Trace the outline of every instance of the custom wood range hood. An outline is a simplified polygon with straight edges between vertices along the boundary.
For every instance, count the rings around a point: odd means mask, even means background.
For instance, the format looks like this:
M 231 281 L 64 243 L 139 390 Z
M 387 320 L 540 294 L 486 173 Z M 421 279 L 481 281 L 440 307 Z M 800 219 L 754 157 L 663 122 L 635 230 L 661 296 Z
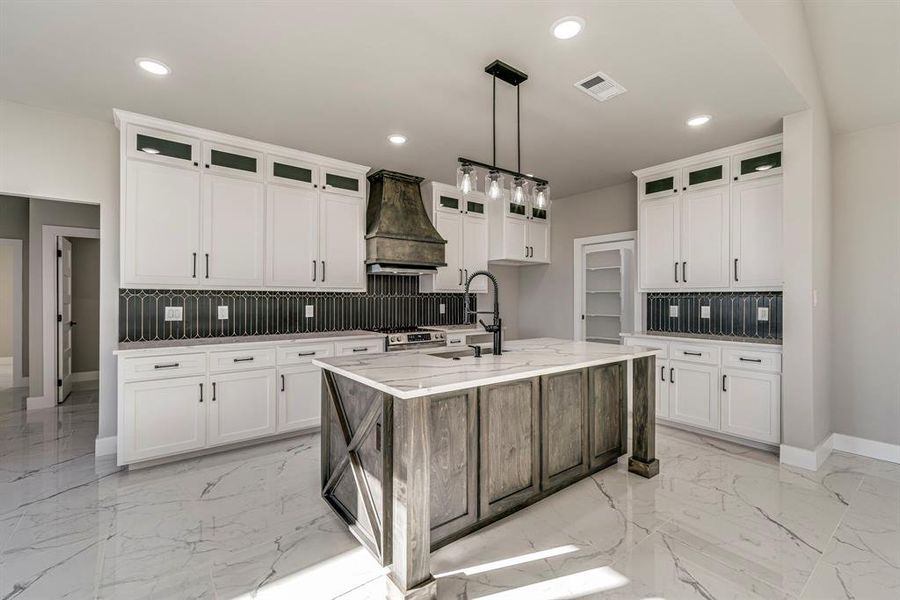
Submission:
M 366 219 L 367 226 L 366 241 L 366 263 L 368 273 L 377 274 L 421 275 L 436 272 L 437 267 L 445 266 L 445 241 L 433 226 L 426 212 L 419 187 L 424 178 L 387 170 L 380 170 L 368 176 L 370 185 Z

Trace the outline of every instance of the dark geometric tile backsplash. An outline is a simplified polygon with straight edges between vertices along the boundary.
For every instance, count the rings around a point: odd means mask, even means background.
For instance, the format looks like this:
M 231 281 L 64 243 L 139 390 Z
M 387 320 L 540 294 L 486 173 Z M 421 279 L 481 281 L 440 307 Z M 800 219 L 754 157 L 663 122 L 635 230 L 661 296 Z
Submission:
M 393 276 L 368 276 L 367 292 L 319 292 L 123 289 L 119 292 L 119 340 L 123 342 L 333 331 L 421 325 L 439 325 L 464 323 L 464 293 L 419 293 L 418 277 Z M 164 321 L 165 306 L 184 306 L 184 321 Z M 229 320 L 217 319 L 217 306 L 229 307 Z M 305 318 L 306 305 L 314 306 L 314 318 Z M 443 302 L 446 310 L 442 315 L 438 308 Z
M 781 340 L 783 328 L 782 292 L 721 292 L 701 293 L 648 293 L 647 298 L 647 331 L 682 333 L 693 333 Z M 769 321 L 757 320 L 758 307 L 769 307 Z M 710 306 L 710 319 L 701 318 L 701 306 Z M 679 306 L 678 317 L 669 317 L 671 305 Z

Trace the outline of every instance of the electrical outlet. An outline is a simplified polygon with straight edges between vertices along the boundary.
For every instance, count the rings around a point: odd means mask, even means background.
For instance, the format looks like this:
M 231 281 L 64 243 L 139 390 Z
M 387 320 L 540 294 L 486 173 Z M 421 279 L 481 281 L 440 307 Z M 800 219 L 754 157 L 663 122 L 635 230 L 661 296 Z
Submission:
M 173 321 L 183 321 L 183 307 L 177 306 L 166 306 L 164 312 L 164 318 L 166 322 Z
M 225 320 L 229 319 L 229 307 L 226 305 L 222 305 L 217 307 L 217 318 L 220 320 Z
M 707 319 L 711 318 L 711 309 L 709 305 L 704 305 L 706 306 L 701 306 L 701 312 L 700 317 L 703 319 Z
M 308 318 L 313 318 L 314 316 L 314 305 L 305 305 L 305 317 Z
M 757 312 L 757 321 L 769 321 L 769 307 L 758 307 Z
M 678 318 L 679 314 L 679 309 L 678 305 L 670 305 L 669 308 L 669 317 L 672 318 Z
M 442 304 L 439 304 L 439 314 L 445 314 L 446 312 L 446 307 L 444 303 L 440 303 Z

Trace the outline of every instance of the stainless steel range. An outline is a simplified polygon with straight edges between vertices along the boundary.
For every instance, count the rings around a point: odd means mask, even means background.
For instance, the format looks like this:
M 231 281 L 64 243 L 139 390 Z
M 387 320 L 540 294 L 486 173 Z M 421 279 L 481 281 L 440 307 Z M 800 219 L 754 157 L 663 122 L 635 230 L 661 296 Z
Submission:
M 414 326 L 412 327 L 384 328 L 377 328 L 372 330 L 387 335 L 386 342 L 386 348 L 387 352 L 396 351 L 441 347 L 446 345 L 446 336 L 444 332 L 431 330 Z

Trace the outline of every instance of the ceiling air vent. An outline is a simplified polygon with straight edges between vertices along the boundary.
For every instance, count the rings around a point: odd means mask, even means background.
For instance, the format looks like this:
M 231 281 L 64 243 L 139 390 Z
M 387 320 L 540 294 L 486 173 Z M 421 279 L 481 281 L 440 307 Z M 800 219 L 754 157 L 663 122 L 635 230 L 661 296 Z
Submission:
M 576 83 L 575 87 L 599 101 L 605 101 L 626 91 L 624 87 L 611 79 L 602 72 L 598 72 Z

